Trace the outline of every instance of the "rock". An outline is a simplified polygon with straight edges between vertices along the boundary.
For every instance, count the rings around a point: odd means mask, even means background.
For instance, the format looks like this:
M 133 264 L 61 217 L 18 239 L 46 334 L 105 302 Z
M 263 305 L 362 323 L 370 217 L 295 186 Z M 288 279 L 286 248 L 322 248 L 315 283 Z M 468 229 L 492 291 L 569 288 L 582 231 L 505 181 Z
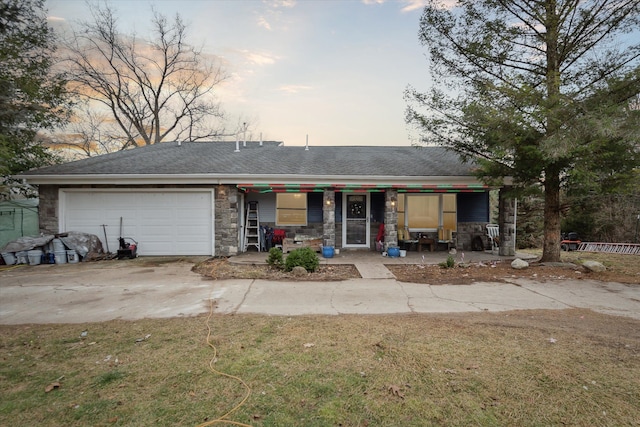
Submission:
M 292 274 L 295 276 L 303 276 L 308 274 L 307 270 L 304 267 L 300 266 L 295 266 L 292 270 Z
M 601 263 L 600 262 L 587 260 L 582 263 L 583 267 L 590 271 L 597 272 L 601 272 L 606 270 L 606 267 Z
M 513 260 L 511 264 L 511 267 L 518 270 L 523 269 L 525 269 L 529 267 L 529 263 L 528 262 L 518 258 L 517 258 Z

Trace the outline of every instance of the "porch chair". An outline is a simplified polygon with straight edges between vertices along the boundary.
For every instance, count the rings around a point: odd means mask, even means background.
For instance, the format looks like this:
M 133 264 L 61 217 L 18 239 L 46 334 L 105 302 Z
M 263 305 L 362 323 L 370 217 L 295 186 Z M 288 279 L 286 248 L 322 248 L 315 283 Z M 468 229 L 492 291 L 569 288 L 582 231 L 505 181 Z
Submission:
M 453 238 L 453 230 L 444 228 L 439 226 L 438 231 L 438 244 L 446 244 L 447 248 L 447 252 L 448 250 L 449 252 L 454 245 Z
M 416 236 L 412 236 L 409 228 L 404 226 L 404 230 L 398 230 L 399 237 L 398 240 L 399 245 L 404 249 L 409 250 L 415 250 L 419 240 Z
M 498 250 L 499 246 L 499 226 L 495 224 L 488 224 L 486 225 L 487 233 L 487 237 L 488 237 L 492 252 Z

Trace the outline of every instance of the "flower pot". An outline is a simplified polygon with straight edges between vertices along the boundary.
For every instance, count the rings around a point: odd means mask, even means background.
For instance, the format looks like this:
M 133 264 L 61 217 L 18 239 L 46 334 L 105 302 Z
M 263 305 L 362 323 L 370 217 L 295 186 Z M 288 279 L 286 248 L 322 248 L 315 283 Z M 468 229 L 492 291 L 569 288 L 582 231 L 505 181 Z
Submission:
M 323 246 L 322 249 L 322 256 L 325 258 L 332 258 L 334 255 L 334 247 L 332 246 Z
M 389 257 L 399 257 L 400 255 L 400 249 L 397 247 L 391 247 L 387 249 L 387 253 Z

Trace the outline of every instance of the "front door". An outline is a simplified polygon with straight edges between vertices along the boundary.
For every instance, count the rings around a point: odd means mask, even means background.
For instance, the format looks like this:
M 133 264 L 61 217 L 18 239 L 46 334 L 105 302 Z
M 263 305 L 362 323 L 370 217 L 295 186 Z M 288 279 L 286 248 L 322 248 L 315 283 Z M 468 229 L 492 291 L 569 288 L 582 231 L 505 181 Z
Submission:
M 370 243 L 369 222 L 370 199 L 368 193 L 343 193 L 343 234 L 342 239 L 344 247 L 369 247 Z

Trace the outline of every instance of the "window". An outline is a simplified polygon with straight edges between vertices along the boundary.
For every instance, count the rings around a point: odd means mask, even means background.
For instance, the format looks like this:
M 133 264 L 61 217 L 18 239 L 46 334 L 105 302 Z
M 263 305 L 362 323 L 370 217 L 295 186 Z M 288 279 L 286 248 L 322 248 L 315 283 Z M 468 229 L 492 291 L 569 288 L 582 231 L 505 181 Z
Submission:
M 443 218 L 442 225 L 445 230 L 450 230 L 457 231 L 457 211 L 456 194 L 442 194 Z
M 306 193 L 278 193 L 276 200 L 276 225 L 282 226 L 289 225 L 307 225 L 307 197 Z
M 439 196 L 427 196 L 413 195 L 407 197 L 406 204 L 406 214 L 409 229 L 437 229 L 439 222 Z
M 457 215 L 456 194 L 398 194 L 398 229 L 403 229 L 408 226 L 412 231 L 429 230 L 436 230 L 440 227 L 453 231 L 457 231 Z

